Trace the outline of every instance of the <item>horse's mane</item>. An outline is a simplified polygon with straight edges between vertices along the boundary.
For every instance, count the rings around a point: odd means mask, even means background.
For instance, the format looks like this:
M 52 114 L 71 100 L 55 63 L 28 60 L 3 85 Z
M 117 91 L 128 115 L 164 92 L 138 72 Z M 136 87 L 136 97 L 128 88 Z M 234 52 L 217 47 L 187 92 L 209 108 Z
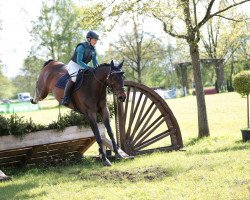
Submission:
M 107 63 L 103 63 L 97 66 L 100 67 L 106 67 L 111 65 Z

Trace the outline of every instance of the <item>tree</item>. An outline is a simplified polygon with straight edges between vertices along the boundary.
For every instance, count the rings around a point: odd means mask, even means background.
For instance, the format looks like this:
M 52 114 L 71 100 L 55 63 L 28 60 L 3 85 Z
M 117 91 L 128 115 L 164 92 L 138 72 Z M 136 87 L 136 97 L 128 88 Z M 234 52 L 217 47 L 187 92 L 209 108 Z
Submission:
M 22 71 L 21 74 L 17 75 L 13 81 L 12 81 L 14 85 L 15 85 L 17 89 L 17 93 L 20 92 L 28 92 L 32 94 L 30 95 L 34 95 L 36 85 L 36 81 L 44 62 L 45 61 L 41 59 L 31 53 L 30 53 L 24 61 L 23 68 L 20 70 Z
M 227 19 L 221 18 L 222 17 L 214 18 L 210 19 L 206 25 L 206 29 L 202 32 L 201 38 L 203 45 L 204 49 L 203 53 L 206 58 L 211 58 L 215 60 L 213 62 L 217 76 L 219 90 L 222 91 L 223 89 L 222 87 L 224 83 L 224 69 L 228 61 L 230 61 L 232 56 L 233 56 L 234 52 L 241 48 L 242 44 L 241 45 L 242 38 L 249 38 L 246 33 L 248 33 L 246 20 L 244 20 L 248 17 L 241 13 L 235 8 L 227 15 L 229 15 Z M 231 83 L 233 73 L 230 76 L 230 81 Z M 233 20 L 236 18 L 237 15 L 237 20 Z M 219 2 L 222 4 L 224 2 Z M 224 62 L 221 61 L 224 60 Z M 242 45 L 245 46 L 247 45 Z
M 8 77 L 6 77 L 3 73 L 3 66 L 1 60 L 0 61 L 0 99 L 8 98 L 12 97 L 15 91 L 15 88 L 11 82 Z M 2 30 L 2 21 L 0 18 L 0 30 Z
M 46 57 L 63 62 L 68 62 L 75 47 L 77 43 L 81 42 L 83 38 L 83 28 L 88 28 L 84 25 L 91 19 L 86 18 L 83 20 L 81 15 L 84 11 L 80 11 L 80 8 L 76 7 L 71 0 L 53 0 L 51 5 L 46 2 L 43 2 L 40 15 L 37 20 L 33 22 L 33 27 L 31 33 L 33 37 L 35 43 L 37 44 L 36 49 L 37 54 L 41 57 Z M 92 24 L 93 25 L 97 26 L 97 22 Z
M 11 81 L 11 80 L 7 79 L 9 78 L 5 76 L 2 72 L 2 66 L 0 61 L 0 99 L 3 99 L 12 97 L 15 91 L 15 88 Z
M 197 103 L 198 117 L 198 137 L 202 137 L 210 135 L 207 117 L 207 113 L 205 100 L 201 76 L 200 54 L 199 50 L 200 32 L 201 28 L 211 19 L 214 17 L 220 17 L 224 13 L 230 9 L 236 6 L 247 2 L 247 0 L 243 1 L 236 2 L 234 1 L 229 4 L 224 4 L 223 7 L 215 8 L 215 0 L 210 0 L 204 8 L 202 5 L 203 1 L 194 1 L 184 0 L 178 1 L 174 6 L 170 1 L 167 5 L 161 6 L 163 5 L 156 4 L 155 8 L 151 11 L 151 15 L 162 22 L 164 31 L 168 34 L 176 38 L 180 38 L 185 40 L 189 46 L 189 50 L 192 64 L 195 83 Z M 178 32 L 177 29 L 177 25 L 175 25 L 176 20 L 182 20 L 185 29 Z M 166 7 L 170 5 L 175 7 L 172 11 L 177 11 L 177 16 L 172 13 L 166 12 Z M 204 11 L 200 17 L 198 10 L 204 9 Z M 180 8 L 182 12 L 181 14 L 179 8 Z M 215 11 L 212 11 L 212 7 Z M 152 1 L 150 4 L 152 5 Z
M 193 72 L 195 84 L 196 92 L 197 103 L 198 117 L 198 137 L 210 136 L 207 117 L 207 113 L 205 99 L 201 77 L 201 68 L 200 59 L 199 44 L 201 32 L 201 28 L 211 19 L 215 17 L 222 17 L 226 18 L 227 11 L 228 11 L 232 8 L 247 2 L 250 0 L 234 1 L 235 0 L 225 1 L 222 7 L 216 9 L 217 1 L 215 4 L 215 0 L 203 1 L 198 0 L 164 1 L 153 0 L 147 1 L 135 0 L 131 0 L 120 4 L 120 7 L 118 5 L 114 6 L 116 13 L 119 13 L 118 16 L 121 15 L 122 11 L 130 12 L 134 9 L 138 11 L 138 7 L 141 12 L 146 13 L 150 16 L 162 22 L 165 33 L 170 35 L 175 38 L 185 40 L 189 47 L 189 51 L 193 68 Z M 120 12 L 117 12 L 117 7 L 120 8 Z
M 111 44 L 107 54 L 111 55 L 119 59 L 125 58 L 125 65 L 126 73 L 132 80 L 136 80 L 140 83 L 144 82 L 142 77 L 145 76 L 145 72 L 148 68 L 152 68 L 157 65 L 160 66 L 162 61 L 165 55 L 165 51 L 163 47 L 160 43 L 158 39 L 151 35 L 145 32 L 141 23 L 138 15 L 133 17 L 133 27 L 132 32 L 120 35 L 119 40 Z

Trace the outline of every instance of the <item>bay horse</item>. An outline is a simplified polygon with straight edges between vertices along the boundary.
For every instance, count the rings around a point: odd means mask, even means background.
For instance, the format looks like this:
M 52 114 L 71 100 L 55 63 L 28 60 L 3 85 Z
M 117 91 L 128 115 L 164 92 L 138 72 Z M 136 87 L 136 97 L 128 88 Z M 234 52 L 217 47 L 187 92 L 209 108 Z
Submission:
M 78 111 L 86 116 L 89 122 L 91 128 L 95 136 L 97 142 L 99 146 L 99 151 L 101 155 L 103 166 L 111 166 L 111 163 L 108 159 L 103 149 L 103 144 L 97 124 L 96 119 L 96 114 L 98 113 L 101 115 L 102 119 L 112 143 L 115 154 L 117 159 L 121 159 L 124 157 L 119 153 L 117 144 L 115 141 L 113 132 L 110 125 L 110 118 L 107 103 L 107 87 L 110 87 L 115 95 L 116 95 L 119 101 L 124 102 L 126 98 L 126 95 L 124 89 L 124 73 L 122 70 L 123 62 L 116 66 L 112 60 L 110 64 L 104 63 L 95 68 L 88 71 L 88 75 L 84 74 L 84 84 L 82 84 L 78 90 L 74 91 L 71 95 L 71 103 L 67 107 Z M 60 62 L 52 60 L 48 60 L 44 65 L 40 72 L 36 85 L 36 89 L 34 97 L 31 101 L 31 103 L 36 104 L 40 101 L 44 99 L 49 94 L 47 93 L 52 93 L 59 103 L 63 97 L 64 89 L 56 87 L 58 80 L 64 75 L 68 73 L 66 69 L 66 65 Z

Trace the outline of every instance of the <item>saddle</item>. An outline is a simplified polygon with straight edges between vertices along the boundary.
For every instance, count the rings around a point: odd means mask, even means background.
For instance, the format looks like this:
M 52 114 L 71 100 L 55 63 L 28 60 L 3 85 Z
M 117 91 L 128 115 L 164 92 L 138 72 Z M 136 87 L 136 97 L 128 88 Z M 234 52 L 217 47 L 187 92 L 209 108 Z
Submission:
M 77 74 L 77 77 L 76 82 L 73 88 L 73 91 L 77 91 L 82 85 L 83 83 L 84 85 L 87 79 L 87 75 L 88 77 L 93 71 L 92 67 L 87 69 L 80 69 Z M 67 83 L 70 78 L 70 77 L 69 73 L 65 73 L 67 74 L 62 75 L 58 80 L 55 85 L 58 88 L 65 89 Z

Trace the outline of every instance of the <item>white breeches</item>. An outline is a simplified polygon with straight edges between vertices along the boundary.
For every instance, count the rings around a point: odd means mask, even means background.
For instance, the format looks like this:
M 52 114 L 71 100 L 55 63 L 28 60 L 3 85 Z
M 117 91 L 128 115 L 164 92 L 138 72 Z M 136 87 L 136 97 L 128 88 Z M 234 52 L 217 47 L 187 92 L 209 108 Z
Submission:
M 71 76 L 71 80 L 74 82 L 76 82 L 76 80 L 79 69 L 82 69 L 82 67 L 73 61 L 71 60 L 68 64 L 66 68 L 67 69 L 70 76 Z

